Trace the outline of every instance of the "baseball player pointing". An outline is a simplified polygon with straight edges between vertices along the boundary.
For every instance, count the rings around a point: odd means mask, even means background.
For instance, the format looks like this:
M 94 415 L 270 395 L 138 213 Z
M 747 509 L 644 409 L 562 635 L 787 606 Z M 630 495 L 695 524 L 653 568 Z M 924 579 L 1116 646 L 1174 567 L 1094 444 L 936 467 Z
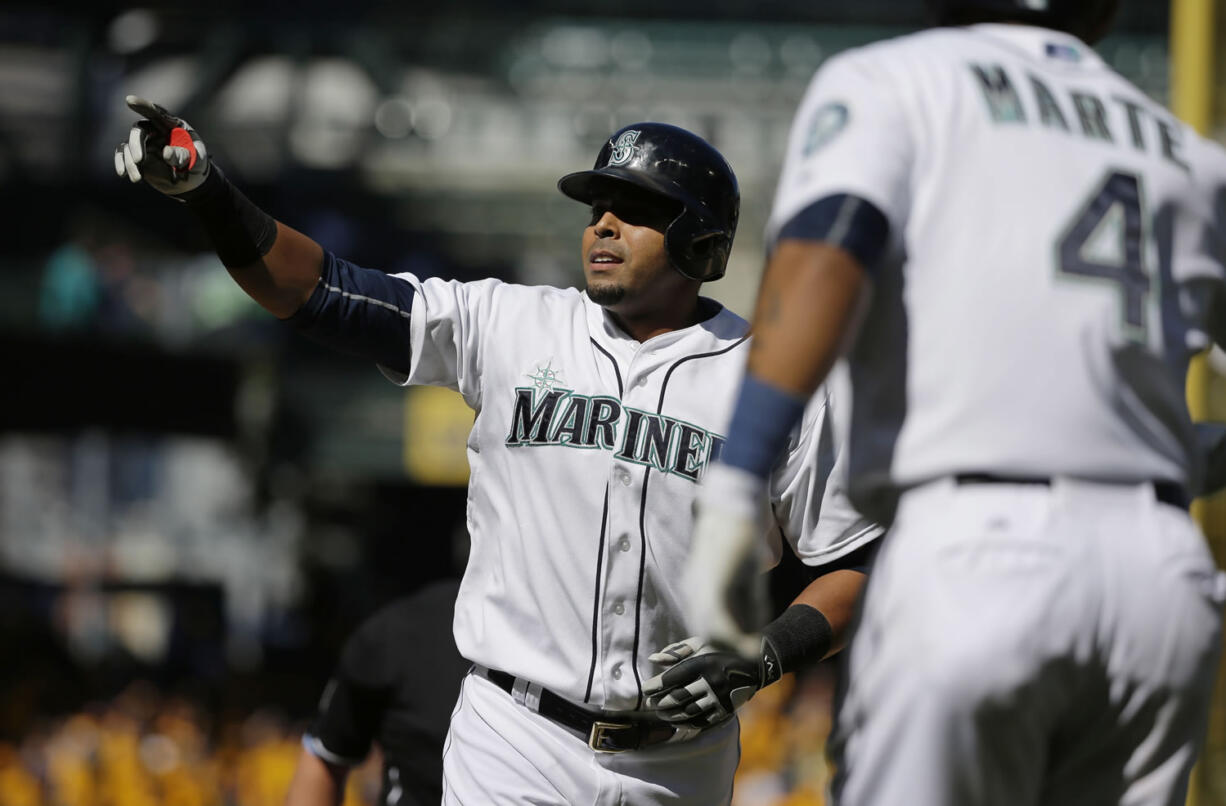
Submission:
M 729 646 L 745 642 L 744 568 L 754 549 L 749 511 L 812 391 L 846 348 L 853 387 L 848 452 L 850 495 L 860 510 L 892 524 L 868 588 L 836 729 L 837 801 L 850 806 L 1024 806 L 1082 804 L 1181 805 L 1205 723 L 1226 587 L 1186 509 L 1188 491 L 1199 488 L 1203 467 L 1183 396 L 1188 357 L 1226 335 L 1222 200 L 1226 198 L 1226 156 L 1107 67 L 1088 45 L 1108 28 L 1114 0 L 934 0 L 929 4 L 944 27 L 843 53 L 821 67 L 796 114 L 769 226 L 773 249 L 755 315 L 755 342 L 721 462 L 708 472 L 685 587 L 694 627 Z
M 816 395 L 768 483 L 774 523 L 763 550 L 778 557 L 781 532 L 804 561 L 824 571 L 781 616 L 766 627 L 751 657 L 711 649 L 695 639 L 681 611 L 680 579 L 692 526 L 692 504 L 706 466 L 718 456 L 748 347 L 746 321 L 698 294 L 701 283 L 722 277 L 736 226 L 739 196 L 733 171 L 713 148 L 692 133 L 656 122 L 637 124 L 614 133 L 591 169 L 562 177 L 559 189 L 592 209 L 580 243 L 587 291 L 391 276 L 346 262 L 252 205 L 207 157 L 202 140 L 186 123 L 145 100 L 128 98 L 141 118 L 115 156 L 117 172 L 181 200 L 201 220 L 232 277 L 262 306 L 312 337 L 372 360 L 397 384 L 436 384 L 457 390 L 477 413 L 468 442 L 470 559 L 458 595 L 454 625 L 457 648 L 474 664 L 454 712 L 444 755 L 444 803 L 707 804 L 728 802 L 739 750 L 734 710 L 761 686 L 838 648 L 863 578 L 863 556 L 880 532 L 848 508 L 838 478 L 827 396 Z

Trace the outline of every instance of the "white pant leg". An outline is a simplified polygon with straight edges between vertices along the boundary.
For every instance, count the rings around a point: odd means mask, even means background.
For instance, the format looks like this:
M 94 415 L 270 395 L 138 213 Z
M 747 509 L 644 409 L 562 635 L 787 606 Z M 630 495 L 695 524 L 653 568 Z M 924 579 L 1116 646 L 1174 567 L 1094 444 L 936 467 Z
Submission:
M 1085 486 L 1069 482 L 1068 502 L 1075 518 L 1097 522 L 1098 567 L 1104 569 L 1098 636 L 1101 675 L 1083 688 L 1083 697 L 1095 710 L 1084 709 L 1087 724 L 1053 764 L 1042 803 L 1059 806 L 1089 803 L 1118 803 L 1122 806 L 1184 806 L 1188 777 L 1203 738 L 1220 644 L 1221 612 L 1226 593 L 1226 580 L 1217 570 L 1201 532 L 1184 512 L 1141 495 L 1130 508 L 1099 500 L 1100 491 L 1077 489 Z
M 850 649 L 847 686 L 831 748 L 836 759 L 835 798 L 842 806 L 937 806 L 1034 804 L 1045 763 L 1040 741 L 1051 713 L 1061 711 L 1063 702 L 1026 702 L 1039 697 L 1030 684 L 1043 664 L 1038 643 L 1065 647 L 1071 615 L 1083 609 L 1072 582 L 1073 546 L 1047 538 L 1047 489 L 991 486 L 959 488 L 941 482 L 907 493 L 870 578 L 862 619 Z
M 595 753 L 579 736 L 518 704 L 504 691 L 483 678 L 470 674 L 462 686 L 459 704 L 453 714 L 444 755 L 444 804 L 462 806 L 481 804 L 531 804 L 608 806 L 666 804 L 677 806 L 710 806 L 730 802 L 732 779 L 739 756 L 738 729 L 735 720 L 689 741 L 618 754 Z
M 1201 731 L 1220 617 L 1214 608 L 1212 563 L 1184 513 L 1156 502 L 1149 487 L 1061 484 L 1053 486 L 957 485 L 942 481 L 908 493 L 870 581 L 862 621 L 850 651 L 848 684 L 832 746 L 838 768 L 834 789 L 841 806 L 1029 806 L 1086 802 L 1154 806 L 1176 803 Z M 1088 768 L 1102 772 L 1097 783 L 1088 783 Z M 1104 735 L 1119 740 L 1102 748 Z
M 599 783 L 590 750 L 564 729 L 515 703 L 503 690 L 481 677 L 470 673 L 463 682 L 459 703 L 452 717 L 443 759 L 444 779 L 444 803 L 459 806 L 481 806 L 485 804 L 594 805 L 608 802 L 600 798 Z
M 641 804 L 669 804 L 673 806 L 725 806 L 731 801 L 734 774 L 740 759 L 739 722 L 734 719 L 684 742 L 656 745 L 637 752 L 614 754 L 596 754 L 595 758 L 608 774 L 615 776 L 621 797 L 616 803 L 631 806 Z

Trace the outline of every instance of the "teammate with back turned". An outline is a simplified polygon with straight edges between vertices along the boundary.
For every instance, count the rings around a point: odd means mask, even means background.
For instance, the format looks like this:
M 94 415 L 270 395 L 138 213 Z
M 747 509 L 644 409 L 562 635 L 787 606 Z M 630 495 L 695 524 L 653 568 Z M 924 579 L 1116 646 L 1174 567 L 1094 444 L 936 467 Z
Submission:
M 701 645 L 682 616 L 679 591 L 698 480 L 725 442 L 714 426 L 727 421 L 748 348 L 746 321 L 699 294 L 701 283 L 722 277 L 736 226 L 740 198 L 734 174 L 716 150 L 692 133 L 660 123 L 635 124 L 612 135 L 591 169 L 562 177 L 561 192 L 592 207 L 581 238 L 586 291 L 392 276 L 348 263 L 256 208 L 212 164 L 194 130 L 159 107 L 131 96 L 128 105 L 143 116 L 116 154 L 116 171 L 179 199 L 201 219 L 230 274 L 258 303 L 312 337 L 372 360 L 397 384 L 438 384 L 458 390 L 477 414 L 468 442 L 470 559 L 460 588 L 454 622 L 457 647 L 476 667 L 466 678 L 450 726 L 443 764 L 445 803 L 715 804 L 729 801 L 738 752 L 735 710 L 760 687 L 839 648 L 862 584 L 864 558 L 881 531 L 848 508 L 838 478 L 827 396 L 815 395 L 769 483 L 775 527 L 755 538 L 778 557 L 783 533 L 803 561 L 822 572 L 766 629 L 750 657 Z
M 707 473 L 684 587 L 691 619 L 704 637 L 733 646 L 746 640 L 745 605 L 734 597 L 752 551 L 746 512 L 809 394 L 845 350 L 852 384 L 848 482 L 852 503 L 890 527 L 868 587 L 835 728 L 836 801 L 845 806 L 1001 806 L 1041 804 L 1181 805 L 1206 721 L 1226 586 L 1187 510 L 1187 491 L 1198 489 L 1203 468 L 1183 394 L 1189 356 L 1226 336 L 1223 222 L 1226 156 L 1105 65 L 1089 46 L 1110 26 L 1113 0 L 932 0 L 941 27 L 840 54 L 819 69 L 795 117 L 769 227 L 773 248 L 754 318 L 755 342 L 721 462 Z

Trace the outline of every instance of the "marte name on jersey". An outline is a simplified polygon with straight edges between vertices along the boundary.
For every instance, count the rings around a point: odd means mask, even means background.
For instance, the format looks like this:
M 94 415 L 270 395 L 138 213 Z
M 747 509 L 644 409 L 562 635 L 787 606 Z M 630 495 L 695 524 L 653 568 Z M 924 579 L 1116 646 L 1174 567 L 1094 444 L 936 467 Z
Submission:
M 1128 125 L 1125 138 L 1136 150 L 1144 152 L 1155 146 L 1164 158 L 1187 173 L 1190 169 L 1181 152 L 1180 128 L 1173 120 L 1165 120 L 1152 113 L 1137 100 L 1117 95 L 1104 98 L 1089 90 L 1057 87 L 1032 74 L 1027 74 L 1024 81 L 1015 81 L 1006 68 L 1000 64 L 982 63 L 969 66 L 985 98 L 989 114 L 995 124 L 1025 124 L 1034 120 L 1044 127 L 1079 134 L 1090 140 L 1110 144 L 1119 143 L 1118 132 L 1113 131 L 1109 121 L 1108 104 L 1119 106 L 1125 113 Z M 1024 103 L 1024 94 L 1029 96 L 1031 104 Z
M 619 399 L 611 396 L 587 396 L 563 389 L 544 390 L 532 387 L 515 388 L 515 399 L 510 427 L 505 443 L 509 447 L 565 446 L 570 448 L 615 450 L 618 459 L 648 466 L 697 482 L 707 464 L 719 457 L 726 438 L 691 423 L 656 413 L 623 406 Z M 617 433 L 622 424 L 620 442 Z

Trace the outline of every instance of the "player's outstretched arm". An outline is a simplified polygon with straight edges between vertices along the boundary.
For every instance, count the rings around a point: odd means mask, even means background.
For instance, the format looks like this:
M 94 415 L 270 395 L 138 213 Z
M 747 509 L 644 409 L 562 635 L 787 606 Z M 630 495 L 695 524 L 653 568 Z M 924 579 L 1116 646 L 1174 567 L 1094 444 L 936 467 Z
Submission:
M 666 668 L 643 685 L 648 703 L 664 720 L 698 729 L 723 722 L 762 688 L 777 681 L 785 673 L 803 670 L 843 648 L 866 577 L 859 569 L 837 569 L 813 580 L 782 615 L 763 628 L 759 640 L 759 650 L 752 655 L 707 644 L 696 636 L 668 646 L 648 658 Z
M 163 194 L 184 203 L 202 222 L 221 260 L 236 281 L 257 303 L 280 318 L 289 318 L 307 302 L 320 279 L 324 250 L 310 238 L 280 223 L 250 202 L 210 159 L 203 141 L 191 125 L 154 103 L 130 94 L 126 99 L 128 106 L 141 117 L 130 130 L 128 140 L 116 148 L 114 160 L 116 172 L 134 183 L 141 181 Z

